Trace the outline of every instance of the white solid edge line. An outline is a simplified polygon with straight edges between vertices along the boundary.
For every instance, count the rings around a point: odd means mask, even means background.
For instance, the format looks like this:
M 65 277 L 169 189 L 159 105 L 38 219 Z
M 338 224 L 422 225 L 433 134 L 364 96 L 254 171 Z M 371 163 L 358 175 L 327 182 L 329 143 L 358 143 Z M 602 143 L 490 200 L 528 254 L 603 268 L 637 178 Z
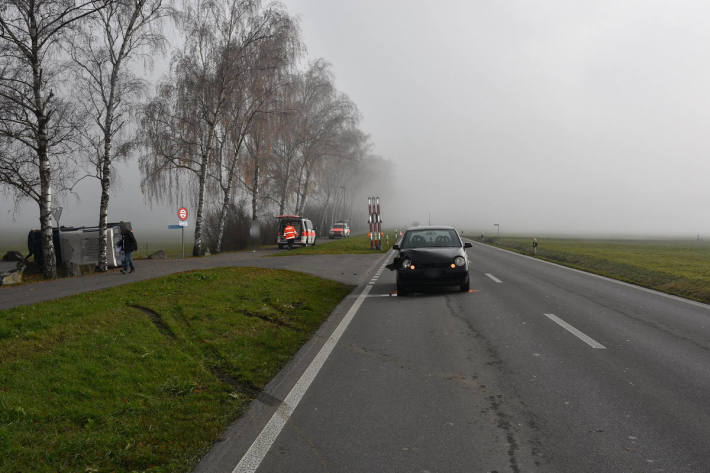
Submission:
M 546 313 L 544 315 L 554 322 L 568 331 L 587 344 L 591 347 L 595 349 L 606 349 L 606 347 L 592 338 L 588 336 L 571 325 L 566 322 L 555 315 Z
M 546 264 L 603 280 L 660 296 L 669 299 L 674 300 L 705 309 L 710 309 L 710 304 L 706 304 L 656 290 L 640 286 L 590 272 L 566 266 L 556 263 L 537 258 L 535 258 L 512 251 L 494 246 L 477 242 L 472 242 L 489 249 L 490 248 L 541 263 Z
M 485 273 L 486 276 L 492 280 L 497 283 L 502 283 L 502 281 L 493 275 L 489 273 Z
M 255 472 L 265 457 L 281 431 L 315 378 L 371 290 L 372 286 L 368 284 L 364 288 L 346 314 L 288 394 L 231 473 L 251 473 Z M 386 257 L 383 266 L 388 262 Z

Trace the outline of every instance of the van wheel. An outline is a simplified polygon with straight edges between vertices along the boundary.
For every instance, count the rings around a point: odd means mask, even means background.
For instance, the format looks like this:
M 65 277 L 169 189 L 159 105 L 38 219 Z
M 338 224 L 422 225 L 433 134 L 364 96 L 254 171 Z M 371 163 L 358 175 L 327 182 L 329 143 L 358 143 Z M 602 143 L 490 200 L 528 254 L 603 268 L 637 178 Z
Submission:
M 314 238 L 312 245 L 313 246 L 317 245 L 316 244 L 316 238 Z

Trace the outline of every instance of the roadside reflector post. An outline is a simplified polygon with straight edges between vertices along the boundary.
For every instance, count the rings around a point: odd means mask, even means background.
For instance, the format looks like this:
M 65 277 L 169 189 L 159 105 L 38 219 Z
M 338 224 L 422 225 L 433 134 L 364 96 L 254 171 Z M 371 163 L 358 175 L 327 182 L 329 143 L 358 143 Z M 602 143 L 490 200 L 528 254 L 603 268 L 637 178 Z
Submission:
M 378 196 L 370 196 L 368 199 L 368 222 L 369 226 L 370 248 L 373 249 L 381 250 L 383 237 L 382 228 L 382 221 L 380 213 L 380 201 Z

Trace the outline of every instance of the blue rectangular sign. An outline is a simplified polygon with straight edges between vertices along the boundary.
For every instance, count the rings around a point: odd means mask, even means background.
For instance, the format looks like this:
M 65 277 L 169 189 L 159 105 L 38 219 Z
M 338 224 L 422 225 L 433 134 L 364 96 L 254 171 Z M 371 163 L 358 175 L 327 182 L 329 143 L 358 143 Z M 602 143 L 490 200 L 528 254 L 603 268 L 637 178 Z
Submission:
M 182 226 L 178 225 L 169 225 L 168 228 L 171 229 L 178 229 L 182 228 Z

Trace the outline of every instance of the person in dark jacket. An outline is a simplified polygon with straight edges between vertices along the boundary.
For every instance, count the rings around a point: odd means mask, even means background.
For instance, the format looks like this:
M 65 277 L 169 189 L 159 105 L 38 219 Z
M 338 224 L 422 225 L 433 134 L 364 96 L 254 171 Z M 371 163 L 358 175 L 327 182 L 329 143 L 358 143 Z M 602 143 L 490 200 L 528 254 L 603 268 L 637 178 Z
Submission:
M 122 239 L 120 243 L 119 243 L 122 248 L 124 252 L 124 266 L 121 272 L 122 274 L 131 273 L 135 272 L 135 267 L 132 258 L 132 252 L 137 250 L 138 248 L 137 242 L 133 234 L 132 230 L 122 231 Z

